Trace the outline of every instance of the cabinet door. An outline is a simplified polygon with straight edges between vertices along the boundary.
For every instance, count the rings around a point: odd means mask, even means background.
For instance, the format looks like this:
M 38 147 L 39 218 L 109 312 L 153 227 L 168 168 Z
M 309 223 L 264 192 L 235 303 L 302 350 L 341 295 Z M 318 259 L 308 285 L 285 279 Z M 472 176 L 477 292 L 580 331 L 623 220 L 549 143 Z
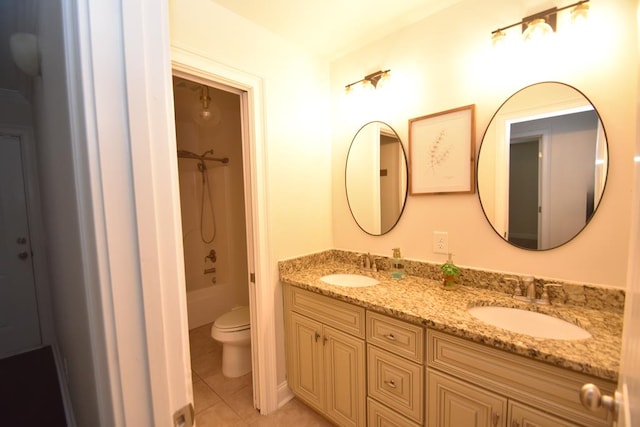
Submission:
M 368 392 L 370 396 L 419 424 L 423 424 L 423 393 L 424 375 L 422 366 L 371 345 L 368 345 Z
M 539 411 L 527 406 L 510 400 L 509 405 L 509 420 L 508 427 L 578 427 L 578 424 L 574 424 L 563 420 L 552 415 Z
M 291 313 L 288 338 L 289 342 L 290 369 L 288 383 L 294 394 L 321 412 L 324 408 L 324 390 L 322 334 L 322 324 L 295 313 Z
M 365 350 L 364 341 L 324 325 L 323 341 L 325 362 L 326 406 L 326 414 L 340 426 L 364 426 L 366 422 Z
M 428 371 L 428 386 L 427 400 L 428 404 L 428 427 L 505 427 L 507 402 L 506 398 L 496 395 L 485 390 L 433 371 Z
M 368 401 L 368 418 L 367 427 L 421 427 L 421 424 L 419 425 L 396 412 L 379 403 L 373 399 L 369 398 Z

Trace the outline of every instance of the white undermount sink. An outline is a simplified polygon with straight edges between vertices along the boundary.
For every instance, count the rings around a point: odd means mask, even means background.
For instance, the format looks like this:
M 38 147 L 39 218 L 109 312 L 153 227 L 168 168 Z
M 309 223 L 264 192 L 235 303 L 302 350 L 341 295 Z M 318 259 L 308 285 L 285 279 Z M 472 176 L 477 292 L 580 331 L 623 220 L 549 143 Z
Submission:
M 479 306 L 468 308 L 468 312 L 474 317 L 484 322 L 494 326 L 514 332 L 540 338 L 564 340 L 578 340 L 590 338 L 591 334 L 579 326 L 555 317 L 541 313 L 521 309 L 493 306 Z
M 330 274 L 330 275 L 321 276 L 320 280 L 328 284 L 336 286 L 351 287 L 362 287 L 373 286 L 379 284 L 379 281 L 371 277 L 358 274 Z

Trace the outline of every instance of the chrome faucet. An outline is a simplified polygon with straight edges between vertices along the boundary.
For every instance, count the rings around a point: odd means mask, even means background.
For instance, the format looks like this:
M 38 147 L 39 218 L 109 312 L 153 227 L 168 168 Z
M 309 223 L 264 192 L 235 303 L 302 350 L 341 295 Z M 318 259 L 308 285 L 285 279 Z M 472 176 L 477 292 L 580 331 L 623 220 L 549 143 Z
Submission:
M 544 291 L 540 299 L 537 299 L 535 281 L 533 276 L 523 276 L 521 279 L 517 277 L 506 277 L 504 281 L 511 281 L 515 283 L 513 295 L 513 298 L 519 300 L 531 303 L 544 304 L 549 304 L 549 299 L 547 291 L 547 286 L 561 286 L 552 284 L 544 285 Z
M 534 278 L 531 276 L 524 276 L 522 279 L 526 294 L 525 294 L 528 299 L 532 301 L 536 299 L 536 290 Z
M 362 257 L 361 267 L 365 269 L 370 270 L 377 271 L 377 267 L 376 262 L 374 257 L 372 257 L 370 253 L 366 253 L 368 254 L 363 254 Z

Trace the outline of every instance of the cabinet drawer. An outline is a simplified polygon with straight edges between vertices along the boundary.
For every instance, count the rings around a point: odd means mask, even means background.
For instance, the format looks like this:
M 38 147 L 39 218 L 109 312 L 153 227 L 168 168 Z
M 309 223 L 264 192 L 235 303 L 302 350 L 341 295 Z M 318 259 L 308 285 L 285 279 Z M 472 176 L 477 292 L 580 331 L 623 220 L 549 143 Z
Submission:
M 579 401 L 579 392 L 583 384 L 588 383 L 596 384 L 604 394 L 613 395 L 616 385 L 610 382 L 534 360 L 433 330 L 427 330 L 427 359 L 428 367 L 440 370 L 495 392 L 526 403 L 530 406 L 586 426 L 611 426 L 611 418 L 607 411 L 603 409 L 593 412 L 586 410 Z
M 321 295 L 299 288 L 292 286 L 287 286 L 288 289 L 289 309 L 321 322 L 325 324 L 358 337 L 364 339 L 365 335 L 365 309 L 339 300 Z
M 507 427 L 580 427 L 579 425 L 565 421 L 553 416 L 513 401 L 509 401 L 508 407 L 510 423 Z
M 422 427 L 414 422 L 413 422 L 388 408 L 374 400 L 369 398 L 368 401 L 368 427 Z
M 368 395 L 412 420 L 422 424 L 423 416 L 422 404 L 423 400 L 423 367 L 419 365 L 369 344 L 367 348 L 368 360 Z
M 419 363 L 423 363 L 424 335 L 424 330 L 422 326 L 412 324 L 373 312 L 367 311 L 367 341 L 394 353 Z

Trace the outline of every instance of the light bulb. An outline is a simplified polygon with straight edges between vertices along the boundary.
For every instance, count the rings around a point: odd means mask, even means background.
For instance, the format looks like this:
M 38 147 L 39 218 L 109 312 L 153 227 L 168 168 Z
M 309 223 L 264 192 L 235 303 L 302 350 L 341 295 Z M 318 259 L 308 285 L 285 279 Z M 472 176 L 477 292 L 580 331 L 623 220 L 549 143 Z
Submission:
M 377 82 L 376 87 L 376 89 L 380 89 L 387 85 L 389 85 L 388 84 L 390 80 L 390 74 L 387 72 L 382 73 L 382 74 Z
M 494 47 L 496 47 L 502 45 L 505 41 L 506 37 L 506 33 L 505 32 L 500 30 L 493 33 L 492 38 L 492 43 Z
M 209 126 L 216 126 L 220 123 L 222 114 L 219 107 L 214 104 L 211 104 L 211 98 L 209 95 L 209 89 L 207 86 L 203 86 L 201 90 L 201 94 L 199 98 L 201 102 L 194 114 L 194 120 L 199 124 Z
M 571 18 L 574 23 L 578 24 L 587 20 L 588 16 L 589 9 L 589 5 L 585 2 L 574 7 L 571 11 Z
M 527 41 L 541 40 L 553 32 L 552 27 L 546 22 L 544 18 L 539 18 L 533 20 L 527 24 L 527 27 L 523 35 L 524 39 Z
M 200 117 L 203 121 L 207 121 L 211 120 L 212 116 L 212 114 L 209 108 L 208 107 L 203 109 L 202 109 L 199 115 Z
M 362 91 L 366 93 L 371 92 L 375 89 L 371 81 L 369 80 L 363 80 L 362 83 Z

